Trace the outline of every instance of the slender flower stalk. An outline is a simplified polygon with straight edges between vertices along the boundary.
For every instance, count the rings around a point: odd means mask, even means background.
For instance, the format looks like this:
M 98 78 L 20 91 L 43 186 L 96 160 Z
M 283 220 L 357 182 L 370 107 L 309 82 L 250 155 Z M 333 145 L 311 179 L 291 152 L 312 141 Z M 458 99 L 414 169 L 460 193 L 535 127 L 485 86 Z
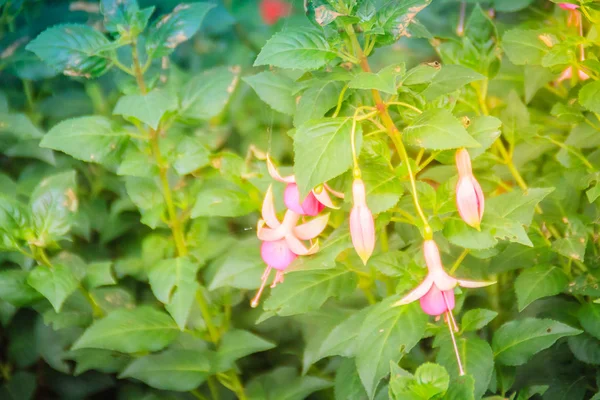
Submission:
M 484 211 L 484 196 L 480 185 L 474 176 L 472 170 L 470 156 L 466 149 L 462 148 L 456 152 L 456 164 L 459 174 L 459 178 L 456 187 L 456 202 L 458 211 L 462 219 L 469 225 L 479 230 Z

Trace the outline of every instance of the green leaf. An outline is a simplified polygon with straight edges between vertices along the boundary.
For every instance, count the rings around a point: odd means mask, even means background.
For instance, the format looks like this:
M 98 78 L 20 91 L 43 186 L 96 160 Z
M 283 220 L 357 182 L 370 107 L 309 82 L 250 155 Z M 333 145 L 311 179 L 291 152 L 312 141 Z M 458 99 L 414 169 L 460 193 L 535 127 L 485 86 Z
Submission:
M 4 400 L 29 400 L 33 399 L 37 388 L 37 378 L 35 374 L 25 371 L 18 371 L 13 375 L 12 375 L 10 380 L 4 383 L 0 388 L 0 397 Z
M 276 345 L 264 339 L 245 330 L 233 329 L 225 333 L 221 339 L 217 354 L 217 371 L 225 371 L 234 367 L 236 360 L 251 354 L 268 350 L 273 349 Z
M 431 65 L 431 63 L 424 63 L 412 68 L 408 70 L 406 74 L 402 80 L 402 85 L 406 86 L 419 85 L 431 82 L 435 76 L 441 69 L 441 65 L 437 62 L 435 65 Z
M 579 334 L 583 331 L 571 327 L 562 323 L 549 319 L 526 318 L 524 319 L 511 321 L 506 323 L 497 330 L 493 337 L 492 344 L 496 361 L 504 365 L 514 366 L 521 365 L 527 362 L 529 358 L 540 351 L 550 347 L 560 338 Z
M 190 391 L 195 389 L 202 384 L 209 374 L 211 367 L 209 353 L 205 351 L 201 351 L 186 349 L 170 349 L 160 354 L 148 355 L 135 359 L 119 376 L 119 378 L 134 378 L 140 380 L 152 387 L 163 390 L 184 391 Z
M 294 367 L 279 367 L 265 374 L 254 377 L 246 386 L 246 391 L 250 400 L 274 399 L 281 400 L 303 400 L 309 398 L 311 393 L 330 387 L 333 384 L 327 380 L 313 376 L 305 375 L 300 377 Z
M 367 307 L 359 311 L 353 313 L 347 318 L 331 330 L 327 337 L 322 342 L 318 357 L 316 357 L 316 360 L 326 357 L 336 355 L 347 357 L 354 357 L 358 346 L 357 339 L 365 319 L 371 308 Z
M 480 145 L 476 140 L 472 138 L 460 122 L 448 111 L 444 109 L 432 109 L 425 111 L 420 115 L 407 127 L 403 130 L 403 137 L 407 144 L 433 150 L 442 150 L 453 149 L 463 147 L 479 147 Z
M 178 106 L 177 98 L 172 94 L 164 90 L 156 89 L 144 95 L 132 94 L 121 97 L 117 103 L 113 111 L 113 115 L 121 115 L 125 117 L 132 117 L 149 126 L 154 129 L 158 129 L 159 123 L 166 112 L 176 110 Z
M 6 136 L 12 137 L 17 140 L 22 141 L 34 139 L 40 139 L 43 135 L 42 131 L 33 124 L 27 115 L 18 113 L 19 114 L 11 114 L 3 112 L 0 112 L 0 132 L 6 141 Z
M 294 125 L 298 127 L 305 123 L 322 117 L 337 104 L 339 96 L 343 86 L 341 82 L 328 80 L 318 80 L 308 87 L 308 89 L 303 92 L 297 105 L 294 120 Z
M 199 29 L 206 15 L 216 5 L 206 2 L 199 2 L 195 3 L 182 3 L 175 7 L 171 13 L 164 16 L 150 29 L 146 43 L 146 50 L 150 58 L 157 58 L 167 56 L 172 53 L 177 46 L 191 38 Z
M 540 65 L 543 57 L 547 54 L 550 48 L 538 37 L 544 32 L 534 30 L 512 29 L 504 33 L 502 40 L 502 46 L 511 62 L 517 65 Z
M 257 289 L 260 285 L 260 279 L 265 267 L 264 261 L 260 258 L 260 243 L 256 238 L 252 238 L 245 241 L 232 243 L 228 251 L 225 251 L 208 267 L 206 280 L 208 284 L 208 289 L 212 291 L 219 288 L 228 287 L 243 289 Z
M 127 32 L 133 29 L 132 35 L 135 35 L 140 32 L 145 28 L 147 22 L 147 18 L 144 23 L 143 17 L 145 13 L 140 13 L 138 4 L 136 0 L 100 0 L 100 10 L 104 17 L 104 25 L 107 31 L 116 33 L 121 32 Z
M 472 159 L 474 159 L 482 154 L 492 146 L 501 133 L 500 128 L 501 122 L 498 118 L 490 116 L 478 116 L 471 119 L 471 122 L 466 131 L 482 146 L 468 149 L 468 151 Z
M 494 356 L 489 344 L 485 341 L 476 337 L 467 338 L 457 338 L 457 345 L 465 373 L 470 375 L 474 378 L 475 384 L 475 398 L 480 399 L 485 392 L 491 379 L 494 368 Z M 442 343 L 436 359 L 437 362 L 445 367 L 449 373 L 452 381 L 456 380 L 459 376 L 459 371 L 453 344 L 448 336 Z
M 40 146 L 64 152 L 80 160 L 91 162 L 103 163 L 112 155 L 119 150 L 127 139 L 126 135 L 123 131 L 115 129 L 109 119 L 99 116 L 90 116 L 86 117 L 81 117 L 65 120 L 54 126 L 42 139 Z
M 205 147 L 197 138 L 189 137 L 185 137 L 178 143 L 175 153 L 175 161 L 173 166 L 180 175 L 185 175 L 206 166 L 210 163 L 210 150 Z
M 600 341 L 596 338 L 584 332 L 580 335 L 574 336 L 568 338 L 568 344 L 571 351 L 577 359 L 585 363 L 595 365 L 600 365 Z
M 514 282 L 515 289 L 519 311 L 521 311 L 532 302 L 540 298 L 555 295 L 561 293 L 567 286 L 569 280 L 565 273 L 557 267 L 545 265 L 538 265 L 523 271 Z
M 335 376 L 334 389 L 335 400 L 363 400 L 367 398 L 367 395 L 362 385 L 355 363 L 353 359 L 344 358 L 338 368 L 337 368 Z
M 196 201 L 191 214 L 191 218 L 206 217 L 213 217 L 217 216 L 224 217 L 234 217 L 246 215 L 260 208 L 260 200 L 256 198 L 256 194 L 250 193 L 247 186 L 241 187 L 223 180 L 217 179 L 202 187 L 196 198 Z
M 151 149 L 145 146 L 147 143 L 142 143 L 130 141 L 127 146 L 117 170 L 117 175 L 151 178 L 159 174 L 159 170 L 155 159 L 151 153 Z
M 448 390 L 444 396 L 444 400 L 475 400 L 474 393 L 475 389 L 473 376 L 469 375 L 460 376 L 452 381 L 450 385 Z
M 478 308 L 479 309 L 473 309 L 468 311 L 463 315 L 460 326 L 463 331 L 473 331 L 478 330 L 484 327 L 492 320 L 498 315 L 498 312 L 490 310 Z
M 163 196 L 155 181 L 149 178 L 131 177 L 127 177 L 125 184 L 127 193 L 132 202 L 139 208 L 143 215 L 142 222 L 154 229 L 161 221 L 161 217 L 164 210 Z
M 111 351 L 99 349 L 78 349 L 70 352 L 68 358 L 76 362 L 74 374 L 76 376 L 80 375 L 87 371 L 94 370 L 110 374 L 117 373 L 122 370 L 130 360 L 130 357 L 126 355 Z
M 397 362 L 415 346 L 425 333 L 425 328 L 428 318 L 416 303 L 399 307 L 391 307 L 398 299 L 397 295 L 386 299 L 371 309 L 367 315 L 359 333 L 356 357 L 356 365 L 363 384 L 370 398 L 372 398 L 379 382 L 389 371 L 389 361 Z
M 388 37 L 382 41 L 386 44 L 397 41 L 400 37 L 405 36 L 409 37 L 410 35 L 408 28 L 415 20 L 416 15 L 429 4 L 432 0 L 408 0 L 401 3 L 385 3 L 385 6 L 377 12 L 377 17 L 379 25 L 384 29 L 385 33 Z
M 265 311 L 272 311 L 281 316 L 300 314 L 317 309 L 328 299 L 332 297 L 342 298 L 349 295 L 355 290 L 357 283 L 357 277 L 355 273 L 341 267 L 332 269 L 320 270 L 298 271 L 289 272 L 284 283 L 279 285 L 271 291 L 269 298 L 265 301 L 263 306 Z
M 591 303 L 587 303 L 582 305 L 577 315 L 578 319 L 585 331 L 590 334 L 599 339 L 600 339 L 600 304 Z
M 69 76 L 80 76 L 88 78 L 100 76 L 110 68 L 111 64 L 107 58 L 98 54 L 101 49 L 110 43 L 106 37 L 96 30 L 86 25 L 74 24 L 65 24 L 63 25 L 56 25 L 44 31 L 26 46 L 27 50 L 31 51 L 55 70 Z
M 294 140 L 294 151 L 295 155 L 294 170 L 301 198 L 305 197 L 313 188 L 343 173 L 352 166 L 352 151 L 350 142 L 351 136 L 352 118 L 326 118 L 308 122 L 297 128 Z M 359 155 L 362 142 L 362 128 L 357 124 L 356 131 L 356 150 Z
M 530 124 L 530 117 L 529 112 L 526 106 L 522 101 L 519 95 L 514 90 L 509 93 L 507 100 L 507 106 L 501 113 L 500 117 L 503 124 L 503 134 L 510 143 L 514 143 L 515 139 L 522 137 L 526 137 L 531 129 Z
M 72 349 L 93 348 L 112 350 L 127 353 L 150 352 L 158 351 L 169 345 L 177 336 L 179 331 L 177 326 L 167 314 L 147 306 L 141 306 L 131 309 L 118 309 L 110 313 L 102 319 L 95 321 L 74 344 Z
M 348 84 L 349 88 L 369 90 L 374 89 L 386 93 L 393 94 L 397 93 L 396 85 L 397 77 L 403 74 L 405 69 L 403 64 L 398 65 L 391 65 L 382 69 L 378 73 L 366 72 L 359 72 Z
M 554 76 L 549 69 L 538 66 L 526 65 L 524 71 L 524 80 L 525 98 L 525 102 L 528 103 L 532 100 L 536 93 L 554 78 Z
M 265 71 L 255 75 L 244 77 L 243 80 L 250 85 L 260 98 L 263 101 L 275 110 L 288 115 L 293 115 L 296 109 L 296 103 L 293 95 L 294 81 L 288 77 L 280 73 L 273 71 Z
M 277 33 L 270 39 L 266 43 L 257 57 L 254 66 L 266 65 L 270 65 L 281 68 L 302 69 L 306 70 L 317 69 L 323 66 L 336 57 L 336 53 L 332 50 L 320 31 L 311 29 L 304 29 L 302 30 L 288 30 Z
M 79 284 L 71 269 L 61 264 L 57 264 L 51 267 L 39 265 L 29 273 L 27 280 L 28 284 L 34 288 L 50 301 L 56 312 L 60 312 L 62 305 L 68 296 L 76 290 Z
M 426 391 L 429 396 L 434 396 L 445 392 L 448 388 L 450 380 L 448 373 L 444 367 L 433 363 L 428 362 L 420 365 L 417 369 L 414 376 L 417 384 L 419 387 L 418 392 Z
M 8 269 L 0 271 L 0 299 L 18 307 L 27 306 L 42 298 L 39 292 L 33 289 L 27 282 L 28 273 L 24 270 L 12 269 Z
M 199 288 L 197 281 L 196 275 L 200 265 L 187 257 L 179 257 L 179 258 L 164 260 L 153 266 L 148 275 L 150 285 L 153 292 L 157 299 L 164 303 L 167 310 L 182 331 L 185 329 L 186 324 L 196 293 Z
M 185 84 L 181 94 L 181 104 L 179 112 L 185 118 L 196 120 L 208 120 L 220 114 L 224 109 L 228 103 L 237 85 L 239 78 L 240 68 L 236 66 L 232 67 L 220 67 L 205 71 L 198 74 Z
M 524 225 L 530 225 L 534 214 L 535 207 L 547 196 L 554 191 L 554 188 L 530 188 L 525 192 L 517 189 L 499 196 L 493 197 L 486 201 L 486 209 L 502 217 L 517 221 Z
M 361 175 L 366 188 L 367 199 L 367 203 L 372 213 L 377 214 L 388 210 L 396 204 L 404 191 L 402 183 L 398 176 L 397 171 L 391 170 L 389 165 L 383 157 L 361 158 Z M 348 197 L 351 198 L 350 191 Z
M 581 105 L 587 109 L 595 113 L 600 113 L 600 102 L 599 98 L 600 94 L 600 82 L 594 81 L 583 86 L 579 92 L 578 98 Z
M 459 65 L 448 65 L 442 67 L 440 71 L 436 74 L 430 84 L 421 94 L 425 99 L 429 101 L 433 100 L 439 96 L 453 92 L 474 81 L 485 79 L 485 77 L 469 68 Z

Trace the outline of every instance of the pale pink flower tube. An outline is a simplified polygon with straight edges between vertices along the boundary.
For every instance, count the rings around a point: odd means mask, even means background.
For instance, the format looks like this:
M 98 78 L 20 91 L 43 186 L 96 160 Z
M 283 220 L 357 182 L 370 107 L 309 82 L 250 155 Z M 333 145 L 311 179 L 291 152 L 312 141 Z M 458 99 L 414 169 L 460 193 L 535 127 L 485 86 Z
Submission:
M 458 211 L 462 219 L 469 225 L 479 230 L 484 211 L 484 196 L 480 185 L 473 175 L 471 165 L 470 157 L 468 151 L 463 148 L 456 151 L 456 161 L 459 177 L 456 187 L 456 202 Z
M 366 202 L 366 193 L 363 181 L 359 178 L 354 180 L 352 189 L 353 193 L 353 207 L 350 214 L 350 230 L 353 246 L 365 265 L 373 252 L 375 244 L 375 229 L 373 216 Z

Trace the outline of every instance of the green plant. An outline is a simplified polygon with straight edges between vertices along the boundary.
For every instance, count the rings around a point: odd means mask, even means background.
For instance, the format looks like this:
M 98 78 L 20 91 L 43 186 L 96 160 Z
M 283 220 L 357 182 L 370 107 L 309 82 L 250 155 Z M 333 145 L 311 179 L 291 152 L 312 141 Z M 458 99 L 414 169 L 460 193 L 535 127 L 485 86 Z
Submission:
M 592 0 L 569 4 L 539 0 L 452 1 L 312 0 L 295 9 L 281 0 L 184 3 L 104 0 L 98 3 L 0 1 L 0 128 L 3 171 L 0 175 L 0 297 L 2 398 L 238 399 L 532 399 L 598 399 L 597 367 L 600 360 L 598 245 L 600 137 L 598 7 Z

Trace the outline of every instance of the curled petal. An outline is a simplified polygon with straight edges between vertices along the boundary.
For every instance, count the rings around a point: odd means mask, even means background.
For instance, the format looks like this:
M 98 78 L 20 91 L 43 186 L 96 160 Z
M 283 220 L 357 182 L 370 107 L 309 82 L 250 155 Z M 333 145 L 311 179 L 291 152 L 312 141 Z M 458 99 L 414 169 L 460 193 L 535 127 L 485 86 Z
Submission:
M 310 248 L 307 248 L 301 240 L 291 234 L 286 236 L 285 240 L 291 251 L 297 255 L 301 255 L 301 256 L 313 254 L 318 251 L 319 247 L 318 243 L 313 244 Z
M 484 211 L 484 196 L 481 187 L 476 179 L 472 175 L 460 177 L 456 186 L 456 201 L 458 212 L 465 223 L 477 229 L 479 228 Z
M 273 163 L 269 155 L 267 153 L 267 165 L 269 173 L 274 180 L 276 180 L 280 182 L 289 183 L 295 183 L 295 179 L 294 175 L 284 176 L 281 175 Z
M 329 213 L 321 216 L 317 217 L 306 223 L 296 226 L 293 230 L 294 235 L 298 238 L 302 240 L 309 240 L 317 237 L 324 230 L 327 225 L 329 217 Z
M 393 307 L 398 306 L 405 305 L 413 302 L 418 300 L 428 292 L 433 285 L 433 280 L 427 277 L 422 283 L 397 302 L 393 304 Z
M 259 220 L 257 227 L 257 236 L 260 240 L 265 241 L 274 241 L 278 240 L 283 239 L 285 233 L 281 225 L 275 229 L 268 228 L 264 227 L 265 223 L 264 220 Z
M 334 204 L 331 199 L 327 191 L 327 190 L 324 189 L 319 192 L 314 191 L 312 192 L 317 201 L 321 204 L 329 208 L 336 209 L 340 208 Z
M 341 199 L 344 199 L 345 196 L 344 193 L 337 191 L 333 189 L 326 183 L 325 182 L 324 186 L 327 191 L 337 197 Z
M 455 300 L 454 291 L 451 289 L 446 291 L 442 291 L 434 284 L 425 295 L 420 298 L 420 303 L 421 307 L 425 313 L 433 316 L 437 316 L 453 309 L 455 305 Z
M 316 216 L 324 207 L 317 199 L 311 191 L 300 204 L 300 197 L 298 188 L 295 183 L 291 183 L 286 186 L 284 193 L 284 202 L 286 207 L 300 215 Z
M 459 286 L 469 288 L 477 288 L 489 286 L 496 283 L 497 282 L 491 281 L 475 281 L 469 280 L 457 279 Z
M 274 199 L 273 195 L 272 186 L 270 185 L 265 195 L 262 207 L 262 217 L 265 221 L 268 226 L 272 228 L 276 228 L 279 227 L 280 223 L 276 216 L 274 203 Z
M 287 268 L 297 257 L 289 248 L 285 240 L 277 240 L 279 241 L 267 242 L 263 242 L 261 246 L 261 256 L 264 262 L 270 267 L 280 270 Z

